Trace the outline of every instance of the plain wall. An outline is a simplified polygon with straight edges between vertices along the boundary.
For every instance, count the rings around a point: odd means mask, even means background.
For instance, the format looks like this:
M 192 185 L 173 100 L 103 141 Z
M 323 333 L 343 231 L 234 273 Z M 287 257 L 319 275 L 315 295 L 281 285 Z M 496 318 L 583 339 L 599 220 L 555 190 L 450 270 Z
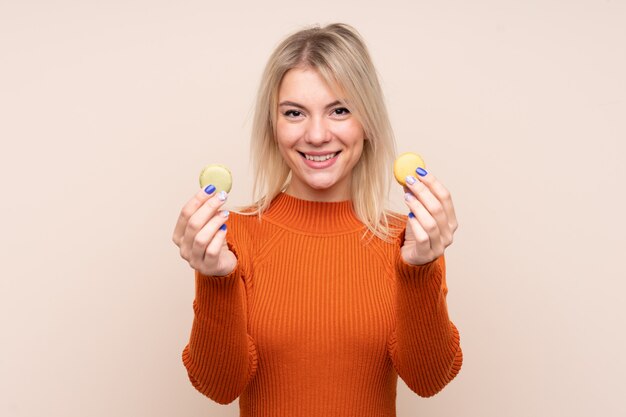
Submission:
M 248 148 L 253 102 L 261 72 L 270 52 L 286 35 L 309 24 L 341 21 L 355 26 L 365 38 L 379 72 L 397 138 L 398 150 L 422 153 L 430 171 L 451 191 L 460 224 L 453 245 L 447 249 L 449 314 L 460 330 L 465 359 L 460 375 L 436 397 L 422 400 L 399 381 L 398 416 L 526 417 L 531 416 L 624 416 L 625 358 L 625 232 L 626 1 L 364 1 L 259 2 L 167 1 L 55 1 L 1 0 L 0 5 L 0 181 L 2 195 L 0 295 L 0 415 L 8 417 L 238 416 L 238 402 L 223 407 L 202 396 L 191 386 L 180 357 L 192 324 L 193 272 L 170 239 L 182 205 L 198 190 L 198 172 L 207 163 L 228 164 L 235 176 L 229 206 L 250 203 L 252 183 Z M 399 186 L 394 186 L 392 206 L 404 210 Z

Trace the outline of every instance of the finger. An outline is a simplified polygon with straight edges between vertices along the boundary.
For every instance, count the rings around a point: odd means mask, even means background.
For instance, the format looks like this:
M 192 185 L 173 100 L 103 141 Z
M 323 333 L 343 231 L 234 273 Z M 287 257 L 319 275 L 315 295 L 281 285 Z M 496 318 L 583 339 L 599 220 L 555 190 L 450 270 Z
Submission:
M 422 170 L 421 172 L 427 174 L 416 176 L 420 181 L 426 185 L 431 192 L 441 203 L 446 214 L 447 220 L 452 233 L 458 228 L 458 224 L 452 200 L 450 193 L 446 187 L 431 173 Z
M 417 200 L 413 194 L 407 193 L 405 196 L 405 202 L 414 216 L 412 219 L 409 214 L 409 220 L 414 220 L 418 222 L 422 230 L 425 232 L 426 236 L 422 234 L 418 243 L 424 243 L 424 247 L 430 247 L 434 252 L 443 251 L 440 231 L 437 222 L 419 200 Z M 428 240 L 429 244 L 425 244 L 426 240 Z M 416 240 L 418 239 L 416 235 Z
M 446 239 L 451 236 L 452 232 L 450 231 L 449 220 L 441 201 L 433 194 L 426 184 L 423 183 L 412 176 L 407 176 L 406 181 L 407 187 L 412 194 L 415 195 L 433 217 L 436 221 L 441 233 Z
M 219 214 L 210 219 L 206 225 L 196 234 L 193 240 L 189 262 L 192 267 L 196 268 L 200 265 L 214 258 L 219 252 L 212 252 L 207 254 L 209 247 L 218 235 L 222 234 L 220 228 L 225 225 L 229 215 L 228 211 L 221 211 Z
M 221 253 L 225 248 L 228 249 L 226 243 L 227 228 L 227 224 L 225 222 L 217 231 L 207 247 L 205 253 L 205 261 L 208 258 L 218 258 Z
M 174 230 L 172 239 L 176 245 L 180 247 L 184 233 L 189 219 L 197 210 L 200 207 L 215 193 L 215 187 L 210 185 L 209 185 L 194 195 L 183 207 L 180 213 Z
M 421 260 L 433 258 L 434 256 L 432 248 L 430 246 L 430 239 L 419 222 L 412 213 L 409 213 L 409 217 L 407 221 L 407 236 L 410 234 L 415 235 L 413 242 L 409 242 L 405 241 L 405 246 Z
M 196 235 L 216 214 L 229 195 L 224 191 L 220 191 L 220 192 L 212 196 L 192 215 L 188 221 L 183 237 L 182 247 L 191 248 L 192 242 Z
M 430 250 L 430 238 L 428 234 L 416 218 L 413 212 L 409 212 L 407 222 L 410 228 L 411 233 L 414 239 L 422 250 L 425 249 Z

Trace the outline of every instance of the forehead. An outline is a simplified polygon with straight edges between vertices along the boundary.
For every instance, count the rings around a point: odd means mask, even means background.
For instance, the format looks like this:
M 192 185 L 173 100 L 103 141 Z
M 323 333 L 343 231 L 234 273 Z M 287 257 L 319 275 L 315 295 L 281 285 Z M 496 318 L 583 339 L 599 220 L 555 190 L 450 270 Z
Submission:
M 315 102 L 342 99 L 339 88 L 330 86 L 322 77 L 317 70 L 308 68 L 293 68 L 286 73 L 281 81 L 278 94 L 280 100 L 291 100 L 296 101 L 298 100 Z

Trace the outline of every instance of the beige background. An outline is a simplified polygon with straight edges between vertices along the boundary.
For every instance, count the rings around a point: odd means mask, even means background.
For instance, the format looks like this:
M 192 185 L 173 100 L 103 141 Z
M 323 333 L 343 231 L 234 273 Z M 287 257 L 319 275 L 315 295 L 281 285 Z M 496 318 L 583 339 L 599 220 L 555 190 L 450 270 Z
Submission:
M 460 374 L 441 394 L 421 400 L 399 381 L 398 416 L 625 416 L 624 262 L 625 238 L 624 158 L 626 133 L 626 1 L 383 1 L 240 2 L 127 0 L 123 1 L 1 1 L 0 6 L 1 269 L 0 294 L 0 416 L 87 416 L 237 416 L 238 405 L 219 406 L 197 393 L 188 381 L 180 356 L 192 326 L 193 275 L 170 239 L 181 206 L 196 191 L 198 170 L 209 161 L 230 165 L 236 180 L 229 204 L 249 203 L 251 188 L 248 141 L 254 95 L 263 66 L 272 49 L 288 33 L 310 23 L 348 22 L 366 38 L 383 83 L 400 151 L 413 150 L 423 154 L 430 170 L 451 190 L 461 225 L 453 245 L 447 249 L 450 315 L 460 329 L 466 361 Z M 398 187 L 394 187 L 393 206 L 403 208 Z

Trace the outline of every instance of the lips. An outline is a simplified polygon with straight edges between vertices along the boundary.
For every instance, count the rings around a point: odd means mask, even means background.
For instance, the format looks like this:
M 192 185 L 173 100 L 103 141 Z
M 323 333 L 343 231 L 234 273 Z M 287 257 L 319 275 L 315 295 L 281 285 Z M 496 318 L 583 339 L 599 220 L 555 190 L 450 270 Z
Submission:
M 310 152 L 305 153 L 300 151 L 298 151 L 307 166 L 318 169 L 326 168 L 332 165 L 337 161 L 337 157 L 342 151 L 330 152 Z

